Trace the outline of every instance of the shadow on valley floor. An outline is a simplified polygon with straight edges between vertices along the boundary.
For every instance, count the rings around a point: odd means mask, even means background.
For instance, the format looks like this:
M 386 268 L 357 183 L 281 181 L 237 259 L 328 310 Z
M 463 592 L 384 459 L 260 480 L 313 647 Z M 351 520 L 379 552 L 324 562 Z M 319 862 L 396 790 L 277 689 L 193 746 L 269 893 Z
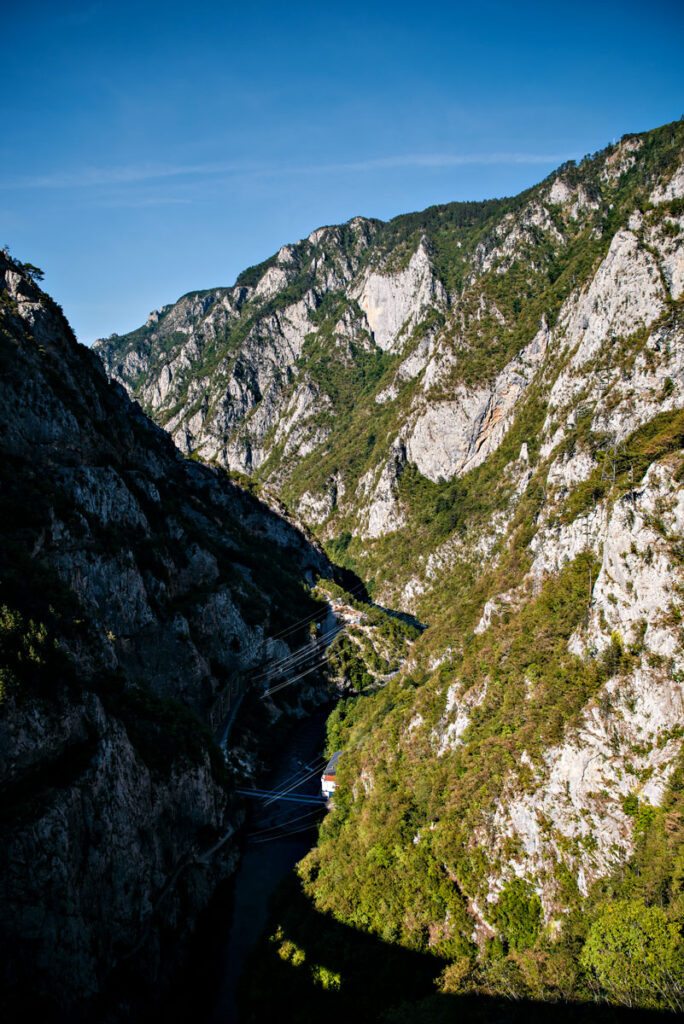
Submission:
M 435 980 L 446 964 L 436 957 L 409 951 L 343 925 L 316 912 L 302 893 L 297 879 L 291 876 L 278 889 L 273 904 L 272 926 L 250 958 L 241 986 L 239 1024 L 311 1024 L 316 1020 L 328 1024 L 435 1024 L 523 1024 L 552 1021 L 556 1024 L 644 1024 L 680 1020 L 679 1015 L 592 1003 L 541 1002 L 528 999 L 511 999 L 482 996 L 445 995 L 436 991 Z
M 428 628 L 427 624 L 422 622 L 412 614 L 394 609 L 372 602 L 374 606 L 379 609 L 392 618 L 399 620 L 408 625 L 414 627 L 422 632 Z

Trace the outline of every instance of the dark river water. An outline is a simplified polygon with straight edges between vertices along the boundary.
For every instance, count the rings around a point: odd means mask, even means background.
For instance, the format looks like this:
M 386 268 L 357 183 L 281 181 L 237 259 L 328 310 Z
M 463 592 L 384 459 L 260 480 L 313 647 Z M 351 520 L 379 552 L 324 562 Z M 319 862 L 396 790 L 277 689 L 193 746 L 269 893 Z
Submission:
M 314 827 L 325 812 L 325 808 L 312 814 L 310 805 L 275 800 L 266 807 L 262 801 L 251 800 L 246 828 L 248 837 L 239 869 L 235 877 L 232 912 L 225 921 L 224 948 L 219 967 L 218 993 L 209 1016 L 205 1018 L 208 1024 L 239 1024 L 236 993 L 247 955 L 253 948 L 267 925 L 270 898 L 278 883 L 310 849 L 316 838 Z M 292 792 L 319 796 L 326 720 L 332 707 L 328 706 L 316 710 L 307 717 L 294 723 L 280 750 L 277 765 L 269 774 L 259 780 L 259 787 L 280 791 L 304 779 Z

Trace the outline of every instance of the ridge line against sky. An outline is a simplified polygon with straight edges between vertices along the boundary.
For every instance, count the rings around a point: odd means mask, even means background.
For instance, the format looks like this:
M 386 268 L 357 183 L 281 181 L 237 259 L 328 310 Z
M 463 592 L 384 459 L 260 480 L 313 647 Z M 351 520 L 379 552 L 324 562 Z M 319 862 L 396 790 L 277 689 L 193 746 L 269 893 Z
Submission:
M 358 215 L 382 220 L 442 203 L 513 196 L 537 183 L 568 159 L 580 159 L 628 133 L 641 132 L 679 118 L 684 110 L 683 61 L 684 3 L 675 0 L 603 0 L 577 0 L 571 12 L 550 7 L 544 0 L 478 0 L 435 0 L 419 9 L 406 1 L 348 0 L 343 8 L 300 0 L 264 0 L 256 7 L 235 2 L 134 0 L 31 0 L 30 21 L 21 5 L 5 5 L 1 46 L 7 88 L 0 99 L 4 115 L 0 144 L 0 239 L 18 257 L 45 269 L 45 287 L 61 304 L 81 341 L 133 330 L 155 309 L 190 291 L 231 284 L 240 272 L 322 225 L 344 223 Z

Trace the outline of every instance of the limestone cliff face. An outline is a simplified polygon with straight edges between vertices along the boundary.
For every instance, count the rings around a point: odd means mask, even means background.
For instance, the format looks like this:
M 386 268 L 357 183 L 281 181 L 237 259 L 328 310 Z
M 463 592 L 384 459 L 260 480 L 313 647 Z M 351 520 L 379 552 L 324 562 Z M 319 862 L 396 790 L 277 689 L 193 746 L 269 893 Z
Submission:
M 367 270 L 360 281 L 350 293 L 352 297 L 357 299 L 366 319 L 376 345 L 384 351 L 401 346 L 402 334 L 409 334 L 430 309 L 443 307 L 448 299 L 444 287 L 435 276 L 424 237 L 412 255 L 406 268 L 396 273 L 379 272 L 374 269 Z
M 230 838 L 239 821 L 230 781 L 210 735 L 236 681 L 274 654 L 287 653 L 283 639 L 269 639 L 297 616 L 302 582 L 329 566 L 323 552 L 287 520 L 229 482 L 223 473 L 184 460 L 167 437 L 104 374 L 98 359 L 76 343 L 58 307 L 34 284 L 29 271 L 3 254 L 0 260 L 0 445 L 2 452 L 0 587 L 0 781 L 4 807 L 0 822 L 0 888 L 3 996 L 9 1003 L 86 1019 L 107 987 L 114 1008 L 125 978 L 160 984 L 173 971 L 179 941 L 187 936 L 218 882 L 233 870 L 238 853 Z
M 488 455 L 497 449 L 512 420 L 518 403 L 546 354 L 550 333 L 545 323 L 533 340 L 505 368 L 490 387 L 471 390 L 462 385 L 455 388 L 453 395 L 448 401 L 418 402 L 419 413 L 415 420 L 407 425 L 407 456 L 424 476 L 436 482 L 441 479 L 447 480 L 456 475 L 460 476 L 484 462 Z
M 440 207 L 385 223 L 357 218 L 342 227 L 323 228 L 242 275 L 234 287 L 190 295 L 153 314 L 141 330 L 95 343 L 109 375 L 123 384 L 186 451 L 255 476 L 276 491 L 329 538 L 349 528 L 357 535 L 376 538 L 401 528 L 408 516 L 394 478 L 397 446 L 424 477 L 434 482 L 464 476 L 498 450 L 531 393 L 543 386 L 551 411 L 578 398 L 588 365 L 617 338 L 628 337 L 661 319 L 684 288 L 682 261 L 681 167 L 675 161 L 661 172 L 650 164 L 652 150 L 661 144 L 654 134 L 630 138 L 574 168 L 566 168 L 513 201 Z M 353 452 L 354 458 L 338 458 L 341 449 Z

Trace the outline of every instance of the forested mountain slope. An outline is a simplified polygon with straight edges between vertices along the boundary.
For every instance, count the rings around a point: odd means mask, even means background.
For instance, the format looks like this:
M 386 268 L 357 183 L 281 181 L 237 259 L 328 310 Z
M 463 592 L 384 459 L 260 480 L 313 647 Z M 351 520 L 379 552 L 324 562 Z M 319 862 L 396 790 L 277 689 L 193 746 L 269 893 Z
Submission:
M 0 791 L 3 795 L 0 816 L 0 1004 L 7 1020 L 35 1011 L 41 1019 L 117 1019 L 117 1007 L 130 1020 L 167 982 L 177 965 L 178 939 L 188 936 L 218 883 L 235 869 L 238 845 L 230 838 L 238 823 L 234 787 L 211 732 L 243 672 L 290 651 L 283 639 L 268 639 L 323 607 L 310 596 L 308 581 L 330 566 L 323 552 L 291 524 L 229 481 L 223 472 L 185 461 L 164 434 L 105 376 L 98 358 L 76 342 L 58 306 L 37 287 L 35 269 L 0 254 Z M 296 646 L 307 633 L 287 632 L 288 642 Z M 132 1005 L 126 1005 L 136 985 L 143 986 Z
M 239 278 L 235 287 L 188 296 L 153 316 L 144 329 L 97 346 L 106 366 L 189 453 L 253 475 L 307 518 L 334 554 L 365 576 L 378 600 L 412 612 L 428 627 L 414 645 L 409 663 L 383 686 L 360 689 L 330 720 L 330 748 L 344 750 L 334 808 L 300 873 L 303 892 L 315 912 L 404 948 L 434 956 L 443 992 L 483 992 L 551 998 L 607 998 L 622 1004 L 682 1009 L 684 642 L 681 623 L 684 444 L 684 122 L 631 137 L 557 173 L 516 199 L 438 207 L 383 224 L 358 218 L 339 228 L 324 228 Z M 291 960 L 286 919 L 273 946 L 274 963 Z M 292 961 L 288 976 L 299 992 L 306 976 Z M 339 999 L 354 989 L 340 968 Z

